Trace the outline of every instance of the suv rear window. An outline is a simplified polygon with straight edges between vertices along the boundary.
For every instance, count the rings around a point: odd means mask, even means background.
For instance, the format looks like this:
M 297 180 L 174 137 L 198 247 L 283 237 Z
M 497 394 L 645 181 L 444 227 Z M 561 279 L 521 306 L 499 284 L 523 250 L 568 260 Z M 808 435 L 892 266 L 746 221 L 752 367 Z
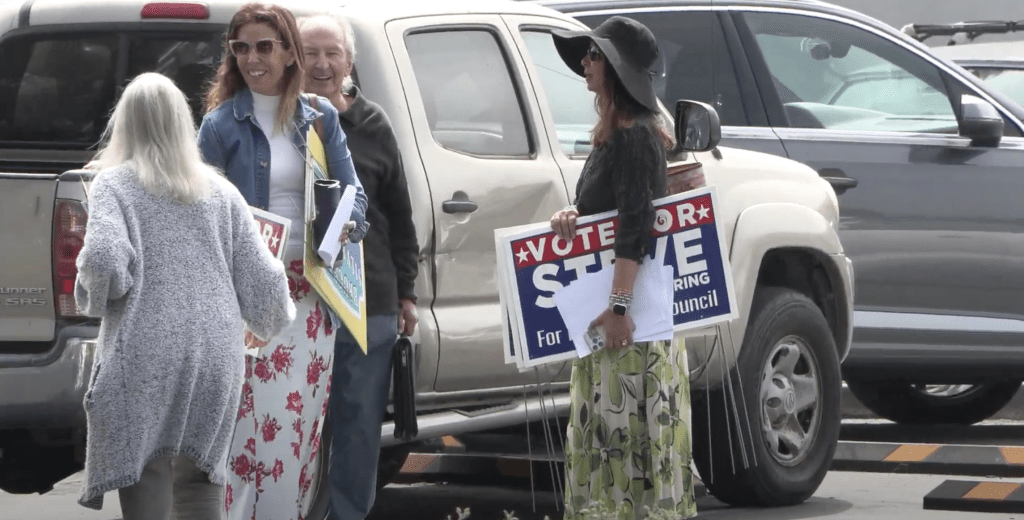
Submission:
M 220 28 L 212 25 L 205 31 L 145 32 L 102 32 L 46 34 L 37 33 L 6 39 L 0 47 L 0 146 L 38 147 L 57 146 L 84 148 L 94 145 L 105 127 L 109 114 L 122 88 L 130 79 L 143 72 L 160 72 L 171 78 L 188 95 L 197 121 L 201 119 L 202 93 L 221 57 Z

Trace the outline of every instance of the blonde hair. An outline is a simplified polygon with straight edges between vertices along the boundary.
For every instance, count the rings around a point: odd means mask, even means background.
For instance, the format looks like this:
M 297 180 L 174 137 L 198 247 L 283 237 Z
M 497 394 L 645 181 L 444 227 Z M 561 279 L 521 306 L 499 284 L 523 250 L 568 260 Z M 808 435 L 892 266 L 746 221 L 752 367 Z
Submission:
M 203 199 L 210 193 L 212 179 L 218 175 L 215 169 L 204 163 L 197 144 L 196 129 L 186 97 L 169 78 L 157 73 L 144 73 L 135 78 L 125 89 L 113 112 L 103 136 L 103 145 L 93 161 L 101 169 L 124 165 L 134 170 L 140 183 L 148 193 L 158 196 L 165 196 L 186 204 Z

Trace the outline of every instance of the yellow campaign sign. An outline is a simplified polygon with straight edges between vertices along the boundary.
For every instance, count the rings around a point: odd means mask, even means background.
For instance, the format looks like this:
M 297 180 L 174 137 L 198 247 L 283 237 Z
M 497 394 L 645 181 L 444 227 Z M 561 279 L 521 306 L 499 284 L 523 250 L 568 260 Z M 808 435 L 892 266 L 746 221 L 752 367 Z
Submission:
M 313 242 L 313 230 L 312 225 L 315 209 L 313 198 L 313 185 L 315 180 L 328 179 L 325 150 L 322 143 L 312 126 L 307 133 L 307 148 L 305 182 L 305 226 L 304 275 L 311 285 L 339 318 L 357 341 L 363 352 L 367 351 L 365 276 L 363 251 L 361 243 L 347 243 L 343 248 L 336 266 L 332 267 L 325 266 L 317 254 Z

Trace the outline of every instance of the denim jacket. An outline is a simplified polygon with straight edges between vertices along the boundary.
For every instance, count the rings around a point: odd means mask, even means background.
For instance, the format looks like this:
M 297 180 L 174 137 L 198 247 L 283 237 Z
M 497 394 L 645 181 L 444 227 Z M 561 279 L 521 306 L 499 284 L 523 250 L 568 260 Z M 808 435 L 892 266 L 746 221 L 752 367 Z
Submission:
M 205 116 L 199 130 L 198 140 L 200 149 L 206 162 L 220 169 L 239 190 L 249 205 L 266 210 L 269 204 L 270 148 L 268 140 L 255 118 L 253 97 L 250 89 L 244 88 Z M 313 109 L 304 95 L 300 97 L 292 123 L 292 142 L 304 158 L 306 153 L 305 137 L 314 120 L 323 117 L 325 122 L 321 139 L 324 145 L 329 176 L 345 185 L 356 185 L 357 193 L 352 219 L 358 224 L 348 238 L 357 243 L 366 233 L 370 224 L 366 221 L 367 198 L 355 171 L 345 134 L 338 123 L 338 112 L 326 98 L 319 98 L 319 111 Z

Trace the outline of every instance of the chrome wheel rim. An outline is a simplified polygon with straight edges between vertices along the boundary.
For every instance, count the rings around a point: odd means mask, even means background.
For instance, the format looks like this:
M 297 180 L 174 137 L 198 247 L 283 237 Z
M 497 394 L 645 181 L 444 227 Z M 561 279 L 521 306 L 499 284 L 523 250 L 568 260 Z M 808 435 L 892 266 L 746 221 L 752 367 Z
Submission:
M 954 398 L 963 397 L 980 389 L 982 387 L 975 385 L 927 385 L 922 384 L 913 386 L 916 390 L 930 397 L 941 398 Z
M 778 463 L 787 466 L 797 465 L 806 457 L 812 446 L 819 427 L 822 406 L 820 394 L 821 382 L 817 360 L 806 341 L 796 336 L 787 336 L 779 341 L 772 349 L 763 369 L 759 392 L 759 402 L 761 413 L 761 430 L 767 450 Z

